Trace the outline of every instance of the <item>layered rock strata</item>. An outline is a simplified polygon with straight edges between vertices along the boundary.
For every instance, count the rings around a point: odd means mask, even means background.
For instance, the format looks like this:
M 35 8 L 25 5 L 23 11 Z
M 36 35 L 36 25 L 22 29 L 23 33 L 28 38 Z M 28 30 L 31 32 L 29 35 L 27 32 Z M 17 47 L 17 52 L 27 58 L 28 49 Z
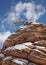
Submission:
M 23 25 L 25 26 L 20 26 L 18 30 L 10 36 L 8 37 L 6 41 L 5 41 L 2 49 L 0 53 L 0 65 L 46 65 L 46 26 L 42 24 L 33 24 L 29 22 L 25 22 L 27 23 Z

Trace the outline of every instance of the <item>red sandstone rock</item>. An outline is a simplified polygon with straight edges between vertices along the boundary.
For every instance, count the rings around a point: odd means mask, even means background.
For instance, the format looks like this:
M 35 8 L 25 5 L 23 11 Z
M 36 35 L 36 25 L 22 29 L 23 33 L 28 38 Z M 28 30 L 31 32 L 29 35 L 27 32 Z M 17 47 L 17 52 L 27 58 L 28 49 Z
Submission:
M 24 24 L 25 26 L 24 27 L 23 26 L 19 28 L 15 33 L 13 33 L 11 36 L 8 37 L 8 39 L 4 42 L 3 48 L 2 48 L 2 52 L 0 52 L 0 53 L 3 53 L 4 54 L 4 57 L 0 57 L 0 65 L 46 65 L 46 26 L 42 24 L 32 24 L 31 22 L 26 22 L 26 24 Z M 11 56 L 11 58 L 7 58 L 6 58 Z M 15 60 L 15 62 L 12 61 Z M 5 61 L 4 59 L 6 59 Z M 24 59 L 23 61 L 22 59 Z M 18 62 L 16 62 L 17 60 Z M 26 61 L 28 61 L 27 63 Z M 18 63 L 18 62 L 20 62 Z M 28 43 L 28 44 L 27 44 Z M 7 59 L 6 59 L 7 58 Z

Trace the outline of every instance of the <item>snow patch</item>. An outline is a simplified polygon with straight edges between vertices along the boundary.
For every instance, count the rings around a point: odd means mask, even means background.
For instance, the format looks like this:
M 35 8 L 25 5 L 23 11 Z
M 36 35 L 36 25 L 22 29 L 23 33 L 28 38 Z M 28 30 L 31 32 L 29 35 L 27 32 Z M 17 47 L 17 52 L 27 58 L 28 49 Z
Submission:
M 22 43 L 27 46 L 29 46 L 33 44 L 30 42 L 26 42 L 28 43 Z
M 32 24 L 40 24 L 37 22 L 32 22 Z
M 19 29 L 23 29 L 23 30 L 28 28 L 28 26 L 20 26 Z
M 1 52 L 0 57 L 4 57 L 4 53 L 3 55 Z
M 45 49 L 45 47 L 41 46 L 34 46 L 38 49 Z
M 21 50 L 27 48 L 29 48 L 27 47 L 33 44 L 31 42 L 27 42 L 25 43 L 20 44 L 13 46 L 9 47 L 4 51 L 11 50 L 15 50 L 16 49 Z
M 2 60 L 6 61 L 5 60 L 13 59 L 11 58 L 13 57 L 10 56 L 6 57 Z
M 18 64 L 25 65 L 23 64 L 28 63 L 28 61 L 23 59 L 17 58 L 15 59 L 12 60 L 12 61 Z

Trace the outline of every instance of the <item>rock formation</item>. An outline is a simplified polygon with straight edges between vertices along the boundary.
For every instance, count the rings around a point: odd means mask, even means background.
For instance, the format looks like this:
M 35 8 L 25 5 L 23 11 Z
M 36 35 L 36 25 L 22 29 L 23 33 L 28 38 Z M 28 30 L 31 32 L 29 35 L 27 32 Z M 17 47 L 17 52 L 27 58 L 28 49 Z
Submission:
M 5 42 L 4 43 L 3 47 L 0 52 L 0 65 L 46 65 L 46 26 L 42 24 L 32 24 L 31 22 L 27 22 L 23 25 L 25 26 L 20 26 L 18 30 L 10 36 L 9 36 Z

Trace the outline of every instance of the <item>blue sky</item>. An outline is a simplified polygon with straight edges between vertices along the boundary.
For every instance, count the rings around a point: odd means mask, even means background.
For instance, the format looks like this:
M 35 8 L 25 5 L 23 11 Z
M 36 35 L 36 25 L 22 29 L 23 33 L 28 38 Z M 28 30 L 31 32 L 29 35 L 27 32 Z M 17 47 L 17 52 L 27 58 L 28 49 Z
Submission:
M 23 23 L 17 24 L 16 25 L 12 22 L 18 19 L 22 19 L 21 18 L 25 20 L 23 21 L 28 20 L 33 20 L 34 22 L 37 21 L 41 23 L 46 24 L 46 0 L 0 0 L 0 47 L 1 49 L 4 42 L 7 38 L 7 37 L 13 33 L 14 31 L 15 33 L 15 31 L 19 26 L 23 25 Z

